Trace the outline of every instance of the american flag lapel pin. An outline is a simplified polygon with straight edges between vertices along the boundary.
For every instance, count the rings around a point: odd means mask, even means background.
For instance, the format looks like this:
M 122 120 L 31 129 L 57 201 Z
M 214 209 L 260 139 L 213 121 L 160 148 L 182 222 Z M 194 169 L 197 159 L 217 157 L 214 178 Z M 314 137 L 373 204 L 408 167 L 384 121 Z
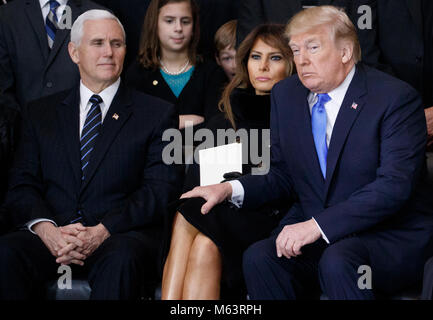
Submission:
M 358 106 L 358 104 L 354 102 L 353 102 L 351 106 L 352 109 L 356 110 Z
M 112 117 L 113 119 L 118 120 L 119 116 L 117 113 L 114 113 Z

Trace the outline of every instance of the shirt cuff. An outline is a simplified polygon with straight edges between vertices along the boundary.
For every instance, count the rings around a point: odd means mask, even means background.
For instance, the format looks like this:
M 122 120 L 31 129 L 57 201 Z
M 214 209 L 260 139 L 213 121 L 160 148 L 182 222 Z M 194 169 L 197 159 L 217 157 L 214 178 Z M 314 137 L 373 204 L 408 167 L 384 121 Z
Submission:
M 244 189 L 241 183 L 237 180 L 230 180 L 232 181 L 227 181 L 231 184 L 232 190 L 232 196 L 230 200 L 228 200 L 236 206 L 236 207 L 241 208 L 243 204 L 244 196 Z
M 330 243 L 328 239 L 322 230 L 317 222 L 314 218 L 312 218 L 315 223 L 316 223 L 317 227 L 318 227 L 323 239 L 325 240 L 327 244 L 331 244 Z
M 57 224 L 53 221 L 48 219 L 42 218 L 38 219 L 35 219 L 28 222 L 26 224 L 27 229 L 34 234 L 36 234 L 32 229 L 32 227 L 36 224 L 40 222 L 50 222 L 54 224 L 57 228 Z

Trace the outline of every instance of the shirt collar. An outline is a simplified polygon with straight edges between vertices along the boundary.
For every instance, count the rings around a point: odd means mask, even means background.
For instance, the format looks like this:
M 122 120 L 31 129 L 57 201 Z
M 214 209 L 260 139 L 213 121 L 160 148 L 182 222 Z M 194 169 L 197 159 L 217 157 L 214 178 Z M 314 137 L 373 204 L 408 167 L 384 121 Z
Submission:
M 352 80 L 354 76 L 356 67 L 354 65 L 342 83 L 336 88 L 328 93 L 331 99 L 336 105 L 340 106 L 343 102 L 345 95 Z M 317 99 L 317 93 L 310 92 L 310 93 L 307 98 L 310 105 L 311 106 Z
M 42 8 L 49 3 L 50 0 L 39 0 L 40 6 Z M 61 5 L 59 6 L 66 5 L 66 2 L 67 4 L 68 0 L 55 0 Z
M 342 104 L 347 91 L 350 84 L 354 76 L 355 72 L 355 66 L 353 66 L 351 70 L 348 74 L 343 82 L 336 88 L 328 93 L 328 94 L 332 100 L 336 102 L 339 106 L 340 105 Z
M 120 76 L 113 84 L 106 88 L 98 94 L 102 99 L 103 101 L 102 103 L 105 109 L 109 108 L 120 85 Z M 85 86 L 81 80 L 80 81 L 80 93 L 81 111 L 86 111 L 87 108 L 89 104 L 89 100 L 95 93 L 93 92 Z

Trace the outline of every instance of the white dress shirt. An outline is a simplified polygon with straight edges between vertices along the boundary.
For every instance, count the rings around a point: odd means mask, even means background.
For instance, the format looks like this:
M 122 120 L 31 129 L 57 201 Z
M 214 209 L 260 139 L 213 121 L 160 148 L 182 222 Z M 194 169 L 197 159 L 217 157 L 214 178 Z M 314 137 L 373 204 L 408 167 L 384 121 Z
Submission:
M 45 25 L 46 17 L 47 17 L 50 10 L 49 0 L 39 0 L 40 5 L 42 13 L 44 23 Z M 68 1 L 69 0 L 56 0 L 60 5 L 56 10 L 56 15 L 58 19 L 60 18 L 65 8 Z
M 335 89 L 329 92 L 328 94 L 331 99 L 325 104 L 325 108 L 327 116 L 326 139 L 328 148 L 332 135 L 333 128 L 339 111 L 349 86 L 352 80 L 355 73 L 355 65 L 348 74 L 343 82 Z M 240 208 L 242 206 L 245 192 L 243 187 L 239 180 L 233 180 L 228 182 L 232 185 L 232 196 L 230 201 L 238 207 Z M 307 98 L 311 115 L 312 109 L 318 98 L 316 93 L 310 92 Z M 314 218 L 313 218 L 321 233 L 324 240 L 329 244 L 329 241 L 318 224 Z
M 90 99 L 92 95 L 96 94 L 89 89 L 80 81 L 80 103 L 79 107 L 80 113 L 80 118 L 79 135 L 81 139 L 82 128 L 83 128 L 87 114 L 90 109 L 91 105 Z M 102 101 L 100 104 L 102 120 L 102 124 L 117 91 L 119 87 L 120 83 L 120 78 L 118 78 L 117 81 L 99 93 L 98 94 L 101 97 Z M 36 219 L 29 221 L 26 225 L 28 229 L 33 233 L 36 233 L 31 229 L 37 223 L 46 221 L 51 222 L 56 226 L 58 225 L 54 221 L 49 219 L 42 218 L 40 219 Z

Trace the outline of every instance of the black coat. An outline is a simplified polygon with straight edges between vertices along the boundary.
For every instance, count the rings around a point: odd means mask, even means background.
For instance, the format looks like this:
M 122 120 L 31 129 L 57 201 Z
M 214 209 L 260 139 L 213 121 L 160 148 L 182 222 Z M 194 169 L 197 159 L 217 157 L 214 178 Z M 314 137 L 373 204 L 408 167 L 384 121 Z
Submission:
M 410 84 L 421 93 L 425 107 L 429 107 L 433 105 L 433 49 L 433 6 L 430 0 L 425 1 L 427 8 L 423 8 L 423 0 L 377 0 L 377 25 L 372 29 L 377 30 L 376 41 L 380 49 L 380 62 L 391 67 L 393 74 L 402 80 Z
M 8 172 L 10 168 L 11 163 L 18 138 L 20 116 L 18 111 L 12 108 L 10 108 L 0 103 L 0 204 L 2 203 L 7 190 L 7 178 Z
M 236 130 L 245 129 L 250 137 L 250 129 L 258 129 L 258 154 L 261 155 L 265 152 L 269 152 L 269 150 L 262 150 L 262 130 L 269 129 L 270 119 L 270 96 L 266 95 L 262 96 L 256 95 L 252 89 L 243 89 L 237 88 L 233 90 L 230 98 L 232 109 L 235 119 Z M 216 144 L 217 129 L 233 129 L 231 122 L 226 118 L 224 113 L 220 113 L 210 118 L 205 127 L 213 132 Z M 185 179 L 184 188 L 184 192 L 190 190 L 196 186 L 200 185 L 199 165 L 195 164 L 189 167 L 188 173 Z M 243 155 L 243 157 L 248 157 L 247 163 L 243 164 L 243 174 L 250 173 L 253 166 L 260 165 L 252 162 L 248 155 Z M 249 139 L 249 149 L 250 151 L 252 141 Z M 235 141 L 230 141 L 226 140 L 225 143 L 232 143 Z
M 0 101 L 0 235 L 8 231 L 14 227 L 7 211 L 2 207 L 4 198 L 6 194 L 8 183 L 8 173 L 13 157 L 13 155 L 18 137 L 20 118 L 19 112 L 13 108 L 9 108 L 4 101 Z
M 200 39 L 198 48 L 198 52 L 207 58 L 214 59 L 215 50 L 214 43 L 214 36 L 219 27 L 230 20 L 237 19 L 238 11 L 239 1 L 227 0 L 196 0 L 199 7 L 200 33 Z
M 211 62 L 198 63 L 195 68 L 190 79 L 177 99 L 173 93 L 161 74 L 159 69 L 155 70 L 145 68 L 136 60 L 129 68 L 125 79 L 127 84 L 131 87 L 143 92 L 163 99 L 175 105 L 179 115 L 193 114 L 203 116 L 208 119 L 213 115 L 219 112 L 217 108 L 217 104 L 220 97 L 221 89 L 226 80 L 225 74 L 215 63 Z

